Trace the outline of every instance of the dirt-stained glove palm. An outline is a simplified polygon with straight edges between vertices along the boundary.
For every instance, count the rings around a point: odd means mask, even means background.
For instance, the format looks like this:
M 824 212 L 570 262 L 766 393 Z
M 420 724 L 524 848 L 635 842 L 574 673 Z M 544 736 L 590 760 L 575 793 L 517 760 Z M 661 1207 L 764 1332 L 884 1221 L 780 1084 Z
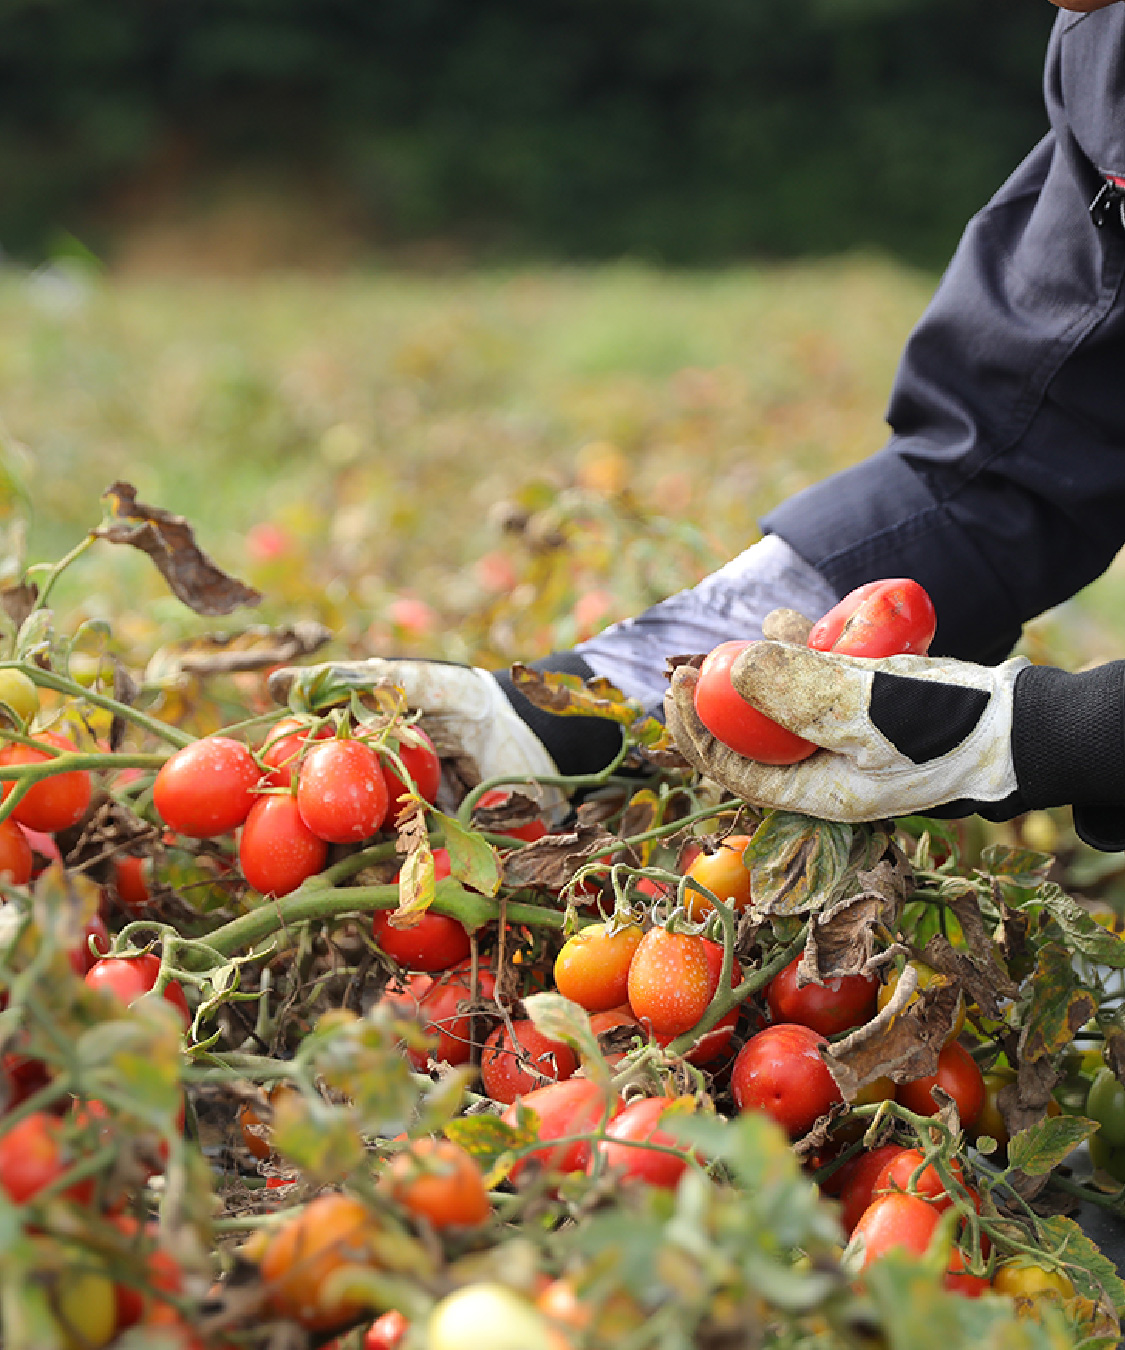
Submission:
M 375 658 L 348 662 L 337 662 L 305 667 L 285 667 L 274 672 L 269 681 L 270 694 L 280 703 L 291 699 L 295 689 L 304 705 L 316 708 L 319 690 L 369 689 L 382 683 L 402 688 L 408 707 L 422 711 L 424 724 L 455 743 L 476 762 L 482 780 L 499 776 L 554 777 L 559 771 L 546 747 L 513 708 L 495 676 L 484 669 L 431 660 Z M 562 794 L 552 792 L 553 801 Z
M 745 758 L 713 738 L 696 715 L 693 698 L 697 672 L 688 666 L 676 669 L 665 705 L 668 725 L 679 749 L 699 771 L 754 805 L 788 809 L 827 819 L 855 822 L 943 809 L 942 814 L 979 814 L 1004 820 L 1033 807 L 1080 803 L 1125 804 L 1125 665 L 1116 662 L 1075 676 L 1015 658 L 993 668 L 947 659 L 905 656 L 866 661 L 773 641 L 750 645 L 731 668 L 732 685 L 747 702 L 791 731 L 823 747 L 807 759 L 789 767 L 767 766 Z

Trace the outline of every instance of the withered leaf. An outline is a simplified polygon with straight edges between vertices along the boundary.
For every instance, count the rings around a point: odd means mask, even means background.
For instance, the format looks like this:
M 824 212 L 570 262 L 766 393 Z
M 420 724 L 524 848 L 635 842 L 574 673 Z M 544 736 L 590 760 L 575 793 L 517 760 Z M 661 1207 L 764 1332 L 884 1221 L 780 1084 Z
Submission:
M 579 869 L 593 857 L 607 857 L 620 846 L 620 839 L 599 827 L 592 828 L 579 826 L 572 830 L 546 836 L 504 856 L 504 883 L 514 887 L 528 887 L 559 891 L 571 881 Z
M 102 496 L 112 514 L 93 532 L 96 537 L 137 548 L 150 557 L 176 596 L 196 613 L 208 616 L 228 614 L 238 607 L 256 605 L 263 599 L 259 592 L 221 570 L 197 546 L 192 529 L 182 517 L 136 501 L 135 487 L 128 483 L 119 481 L 112 484 Z
M 852 1100 L 861 1087 L 878 1077 L 889 1076 L 897 1083 L 935 1074 L 939 1053 L 952 1026 L 960 992 L 957 986 L 939 978 L 918 989 L 916 971 L 908 964 L 887 1004 L 874 1018 L 842 1039 L 821 1049 L 822 1057 L 846 1100 Z
M 34 610 L 39 594 L 38 588 L 34 583 L 26 582 L 0 589 L 0 604 L 15 628 L 19 630 L 27 618 Z
M 924 959 L 927 964 L 961 984 L 969 998 L 977 1003 L 988 1018 L 998 1019 L 1001 1015 L 1001 1000 L 1015 998 L 1019 992 L 1019 987 L 995 959 L 991 942 L 986 940 L 979 945 L 967 949 L 954 948 L 947 938 L 939 934 L 931 938 L 924 950 Z
M 109 862 L 127 852 L 143 852 L 143 846 L 154 844 L 159 837 L 160 831 L 113 798 L 106 796 L 81 825 L 77 837 L 70 839 L 62 836 L 59 840 L 68 868 L 85 871 L 99 881 L 109 881 Z
M 196 636 L 162 646 L 151 657 L 145 672 L 145 684 L 156 687 L 175 683 L 186 675 L 204 676 L 266 669 L 310 655 L 333 639 L 332 631 L 317 621 L 299 621 L 294 624 L 278 627 L 255 625 L 230 633 L 215 633 Z
M 627 697 L 610 681 L 603 676 L 585 680 L 573 675 L 535 670 L 516 662 L 510 672 L 514 686 L 537 708 L 557 715 L 570 716 L 591 716 L 611 720 L 629 727 L 643 715 L 642 706 Z
M 832 1124 L 848 1109 L 844 1103 L 836 1102 L 830 1108 L 828 1112 L 818 1118 L 807 1132 L 792 1144 L 795 1156 L 802 1161 L 826 1146 L 830 1142 Z
M 865 891 L 840 901 L 813 918 L 810 923 L 805 949 L 797 969 L 797 984 L 822 983 L 833 978 L 870 972 L 877 949 L 877 929 L 891 927 L 895 912 L 894 902 L 876 891 Z M 880 964 L 884 964 L 889 954 L 882 952 Z
M 1031 1000 L 1020 1036 L 1020 1053 L 1021 1073 L 1024 1064 L 1049 1058 L 1070 1043 L 1081 1026 L 1095 1014 L 1096 1006 L 1092 993 L 1081 985 L 1072 963 L 1072 953 L 1061 942 L 1048 942 L 1040 949 L 1036 967 L 1031 978 Z
M 113 696 L 116 701 L 130 707 L 135 703 L 139 690 L 138 683 L 121 662 L 113 657 Z M 110 752 L 120 751 L 130 724 L 115 712 L 111 720 L 108 739 Z
M 505 799 L 489 806 L 475 805 L 472 815 L 473 827 L 486 833 L 503 833 L 541 819 L 542 805 L 528 795 L 512 789 Z
M 847 824 L 825 821 L 786 811 L 775 810 L 767 813 L 743 853 L 743 860 L 750 873 L 754 909 L 757 913 L 775 915 L 795 915 L 822 908 L 832 900 L 846 871 L 852 840 L 852 827 Z

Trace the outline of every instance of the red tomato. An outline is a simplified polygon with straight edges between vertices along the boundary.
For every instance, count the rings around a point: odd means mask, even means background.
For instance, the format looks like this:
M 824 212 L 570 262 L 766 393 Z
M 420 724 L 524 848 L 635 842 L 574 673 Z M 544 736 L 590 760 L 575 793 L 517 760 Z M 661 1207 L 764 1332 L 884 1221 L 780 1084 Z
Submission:
M 5 1110 L 10 1110 L 27 1099 L 50 1082 L 52 1075 L 44 1061 L 15 1052 L 3 1054 L 0 1069 L 8 1091 L 2 1098 Z
M 483 1222 L 492 1214 L 492 1204 L 484 1184 L 480 1166 L 466 1150 L 451 1140 L 422 1138 L 412 1142 L 410 1148 L 395 1155 L 386 1172 L 390 1193 L 399 1204 L 437 1229 L 474 1226 Z
M 152 990 L 160 972 L 160 958 L 153 953 L 146 953 L 135 957 L 109 957 L 96 961 L 84 978 L 89 987 L 103 991 L 128 1006 Z M 163 996 L 181 1015 L 185 1028 L 190 1025 L 191 1017 L 184 992 L 178 983 L 171 981 L 164 987 Z
M 269 786 L 288 787 L 298 769 L 301 758 L 310 742 L 333 737 L 331 726 L 323 725 L 314 731 L 313 724 L 296 717 L 286 717 L 278 721 L 271 730 L 260 752 L 261 761 L 270 769 L 265 780 Z
M 239 843 L 239 859 L 243 874 L 250 886 L 265 895 L 283 896 L 289 894 L 309 878 L 323 870 L 327 857 L 327 844 L 306 825 L 294 797 L 287 792 L 261 794 L 251 808 L 242 827 Z
M 334 739 L 316 744 L 306 755 L 298 775 L 297 802 L 302 816 L 312 832 L 328 842 L 353 843 L 367 839 L 380 828 L 387 814 L 388 800 L 387 785 L 376 754 L 363 741 Z
M 936 630 L 936 615 L 930 597 L 917 582 L 907 578 L 892 578 L 870 582 L 850 592 L 813 626 L 806 641 L 809 648 L 868 658 L 876 658 L 905 653 L 926 655 Z
M 596 1147 L 608 1167 L 621 1172 L 625 1180 L 638 1181 L 673 1190 L 689 1164 L 689 1151 L 684 1145 L 659 1127 L 661 1120 L 675 1100 L 667 1097 L 645 1097 L 631 1102 L 622 1108 L 607 1126 L 605 1132 L 609 1139 L 598 1143 Z M 639 1142 L 674 1149 L 674 1153 L 639 1147 Z M 591 1171 L 595 1162 L 591 1159 Z
M 158 1304 L 168 1305 L 154 1295 L 162 1292 L 177 1294 L 183 1291 L 183 1273 L 179 1264 L 170 1253 L 156 1245 L 156 1224 L 146 1224 L 143 1234 L 136 1219 L 127 1215 L 113 1216 L 109 1221 L 130 1241 L 129 1260 L 122 1263 L 122 1269 L 131 1275 L 136 1272 L 139 1256 L 143 1265 L 144 1286 L 118 1282 L 115 1286 L 118 1332 L 137 1324 Z
M 971 1298 L 978 1298 L 991 1288 L 991 1281 L 985 1276 L 975 1275 L 969 1272 L 965 1255 L 960 1248 L 954 1246 L 951 1252 L 947 1269 L 943 1277 L 943 1285 L 946 1290 Z
M 974 1124 L 985 1102 L 985 1087 L 982 1073 L 971 1054 L 956 1041 L 950 1041 L 943 1046 L 938 1058 L 936 1074 L 897 1085 L 896 1099 L 908 1109 L 920 1115 L 935 1115 L 939 1109 L 931 1090 L 937 1085 L 954 1098 L 963 1127 L 969 1128 Z
M 362 1344 L 362 1350 L 398 1350 L 410 1326 L 406 1318 L 395 1309 L 383 1314 L 375 1320 L 365 1334 Z
M 85 976 L 100 957 L 108 954 L 110 945 L 109 933 L 105 921 L 96 913 L 88 922 L 83 930 L 82 941 L 75 947 L 68 951 L 69 962 L 76 975 Z M 93 940 L 93 950 L 91 950 L 91 940 Z
M 319 1195 L 280 1227 L 273 1230 L 259 1264 L 271 1311 L 280 1318 L 291 1318 L 313 1331 L 331 1331 L 361 1315 L 367 1303 L 362 1295 L 346 1295 L 330 1304 L 325 1302 L 324 1287 L 334 1273 L 347 1265 L 370 1266 L 372 1257 L 372 1241 L 379 1231 L 376 1219 L 359 1200 L 345 1194 L 326 1192 Z
M 436 799 L 441 779 L 441 762 L 432 739 L 418 726 L 410 728 L 410 736 L 420 738 L 422 744 L 412 744 L 403 739 L 398 743 L 397 752 L 418 793 L 423 799 L 432 804 Z M 392 821 L 397 815 L 408 789 L 388 758 L 380 759 L 389 797 L 388 816 Z
M 91 775 L 85 770 L 69 770 L 48 777 L 32 786 L 15 807 L 8 818 L 30 829 L 48 834 L 69 828 L 80 820 L 87 809 L 92 793 Z M 27 745 L 11 743 L 0 749 L 0 767 L 43 763 L 55 757 L 50 754 Z M 43 732 L 36 738 L 39 744 L 47 745 L 65 753 L 78 751 L 75 743 L 67 737 L 54 732 Z M 13 790 L 13 783 L 3 783 L 1 801 Z
M 257 798 L 255 793 L 261 774 L 248 747 L 230 737 L 216 735 L 202 738 L 175 752 L 159 770 L 153 786 L 153 803 L 162 820 L 171 829 L 183 835 L 196 838 L 214 837 L 233 830 L 243 823 Z
M 487 1025 L 484 1015 L 478 1014 L 475 1020 L 475 1042 L 470 1040 L 470 1014 L 461 1007 L 471 999 L 470 977 L 471 961 L 465 960 L 452 967 L 431 983 L 419 1001 L 419 1017 L 425 1030 L 436 1037 L 436 1043 L 430 1053 L 436 1061 L 459 1065 L 468 1061 L 474 1044 L 481 1045 Z M 489 970 L 481 968 L 478 972 L 479 996 L 483 1001 L 493 999 L 496 985 L 495 975 Z M 418 1067 L 425 1068 L 426 1056 L 411 1052 L 411 1059 Z
M 924 1161 L 924 1154 L 918 1148 L 905 1148 L 887 1161 L 876 1179 L 873 1190 L 875 1194 L 894 1190 L 905 1191 L 909 1189 L 931 1203 L 941 1212 L 951 1207 L 953 1202 L 946 1190 L 935 1168 L 931 1165 L 925 1167 L 911 1189 L 910 1184 L 911 1177 Z M 951 1170 L 958 1181 L 963 1182 L 962 1170 L 955 1160 L 951 1165 Z
M 851 1241 L 862 1240 L 864 1245 L 863 1266 L 867 1265 L 894 1249 L 903 1249 L 919 1256 L 924 1255 L 935 1231 L 941 1221 L 941 1215 L 935 1206 L 917 1196 L 899 1192 L 893 1192 L 876 1197 L 860 1217 L 852 1233 Z
M 638 924 L 616 926 L 611 922 L 589 924 L 566 941 L 555 960 L 553 972 L 556 987 L 559 993 L 591 1012 L 607 1011 L 626 1002 L 628 991 L 628 971 L 644 932 Z
M 24 885 L 31 879 L 34 861 L 32 848 L 23 829 L 9 816 L 0 822 L 0 878 L 14 885 Z
M 887 1163 L 904 1150 L 899 1145 L 887 1144 L 861 1153 L 841 1167 L 838 1178 L 842 1225 L 847 1233 L 851 1233 L 862 1214 L 870 1204 L 874 1196 L 877 1181 Z
M 710 965 L 702 936 L 655 927 L 646 932 L 637 947 L 628 971 L 627 987 L 629 1004 L 636 1016 L 656 1033 L 674 1037 L 696 1025 L 710 1003 L 713 991 Z
M 730 669 L 735 660 L 752 643 L 743 639 L 721 643 L 707 655 L 700 669 L 694 696 L 695 709 L 704 726 L 718 739 L 742 755 L 766 764 L 781 765 L 796 763 L 812 754 L 817 746 L 785 729 L 754 708 L 738 694 L 731 683 Z
M 524 824 L 506 828 L 495 832 L 530 842 L 542 837 L 548 832 L 546 823 L 540 819 L 534 819 Z M 508 802 L 512 794 L 512 789 L 500 787 L 486 790 L 476 802 L 476 808 L 484 808 L 501 806 Z
M 113 884 L 121 904 L 131 910 L 142 911 L 148 906 L 150 895 L 147 879 L 148 860 L 142 857 L 123 855 L 115 860 L 113 867 Z
M 829 979 L 825 984 L 808 983 L 798 988 L 797 969 L 801 958 L 797 957 L 776 975 L 767 988 L 767 1001 L 773 1021 L 803 1024 L 829 1037 L 867 1022 L 875 1014 L 879 983 L 875 977 L 859 974 Z
M 583 1172 L 588 1166 L 591 1146 L 588 1140 L 573 1137 L 595 1132 L 607 1114 L 611 1120 L 624 1104 L 618 1099 L 611 1103 L 608 1112 L 602 1090 L 590 1079 L 573 1077 L 565 1081 L 551 1084 L 528 1093 L 507 1107 L 501 1118 L 509 1125 L 517 1126 L 520 1106 L 533 1110 L 538 1118 L 538 1139 L 544 1143 L 513 1166 L 510 1175 L 513 1182 L 530 1166 L 545 1166 L 556 1172 Z M 573 1140 L 550 1148 L 551 1140 Z
M 74 1163 L 66 1155 L 62 1137 L 65 1127 L 59 1119 L 44 1112 L 35 1112 L 4 1131 L 0 1136 L 0 1187 L 14 1204 L 22 1206 L 68 1171 Z M 94 1194 L 94 1178 L 87 1178 L 76 1183 L 64 1192 L 68 1198 L 81 1205 L 90 1204 Z
M 842 1100 L 839 1090 L 817 1050 L 827 1039 L 810 1028 L 795 1024 L 777 1023 L 766 1027 L 748 1040 L 735 1059 L 731 1074 L 732 1093 L 740 1111 L 755 1109 L 766 1111 L 793 1138 L 801 1137 L 835 1103 Z
M 382 910 L 375 913 L 373 919 L 373 934 L 381 949 L 401 965 L 409 969 L 427 972 L 439 972 L 450 968 L 468 956 L 471 949 L 469 935 L 458 919 L 428 911 L 423 913 L 408 927 L 395 927 L 391 922 L 391 910 Z
M 712 1029 L 699 1037 L 684 1057 L 688 1062 L 698 1066 L 709 1065 L 719 1058 L 730 1046 L 741 1011 L 740 1006 L 736 1005 L 718 1021 Z M 723 960 L 723 945 L 706 939 L 701 939 L 703 951 L 708 967 L 708 1006 L 718 988 Z M 654 1032 L 653 1037 L 659 1044 L 666 1047 L 677 1035 L 664 1032 Z M 732 965 L 732 987 L 737 987 L 742 979 L 741 969 L 736 960 Z
M 559 1081 L 568 1079 L 578 1067 L 578 1059 L 571 1047 L 546 1037 L 529 1019 L 512 1019 L 510 1032 L 503 1022 L 496 1026 L 486 1040 L 480 1064 L 482 1083 L 486 1094 L 494 1101 L 507 1104 L 543 1085 L 544 1079 Z

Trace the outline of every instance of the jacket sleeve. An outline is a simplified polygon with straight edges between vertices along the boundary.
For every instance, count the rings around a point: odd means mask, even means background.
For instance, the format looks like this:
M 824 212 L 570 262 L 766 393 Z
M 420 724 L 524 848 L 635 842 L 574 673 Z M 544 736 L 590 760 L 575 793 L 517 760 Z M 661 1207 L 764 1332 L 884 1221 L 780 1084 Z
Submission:
M 763 520 L 841 593 L 879 576 L 910 575 L 933 596 L 939 619 L 933 652 L 983 662 L 1000 660 L 1014 644 L 1025 621 L 1069 597 L 1104 571 L 1125 540 L 1125 225 L 1115 212 L 1099 227 L 1089 206 L 1109 177 L 1125 178 L 1125 6 L 1115 4 L 1094 14 L 1060 14 L 1048 52 L 1044 87 L 1051 130 L 986 207 L 969 224 L 951 264 L 904 351 L 887 412 L 892 436 L 882 451 L 788 500 Z

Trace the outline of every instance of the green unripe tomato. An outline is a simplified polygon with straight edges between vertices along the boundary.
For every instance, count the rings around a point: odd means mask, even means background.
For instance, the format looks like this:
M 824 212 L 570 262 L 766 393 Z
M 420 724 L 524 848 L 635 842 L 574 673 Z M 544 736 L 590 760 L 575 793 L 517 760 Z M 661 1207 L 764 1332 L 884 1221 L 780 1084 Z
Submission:
M 1125 1148 L 1115 1147 L 1103 1140 L 1100 1130 L 1089 1138 L 1090 1159 L 1095 1169 L 1107 1173 L 1111 1178 L 1119 1183 L 1125 1183 Z
M 15 713 L 20 721 L 25 724 L 31 720 L 39 710 L 39 698 L 37 686 L 24 672 L 13 668 L 2 668 L 0 672 L 0 705 L 5 705 Z
M 1098 1134 L 1104 1144 L 1116 1148 L 1125 1146 L 1125 1087 L 1119 1082 L 1111 1069 L 1106 1067 L 1098 1072 L 1091 1085 L 1086 1101 L 1086 1113 L 1089 1118 L 1098 1122 L 1100 1127 Z

